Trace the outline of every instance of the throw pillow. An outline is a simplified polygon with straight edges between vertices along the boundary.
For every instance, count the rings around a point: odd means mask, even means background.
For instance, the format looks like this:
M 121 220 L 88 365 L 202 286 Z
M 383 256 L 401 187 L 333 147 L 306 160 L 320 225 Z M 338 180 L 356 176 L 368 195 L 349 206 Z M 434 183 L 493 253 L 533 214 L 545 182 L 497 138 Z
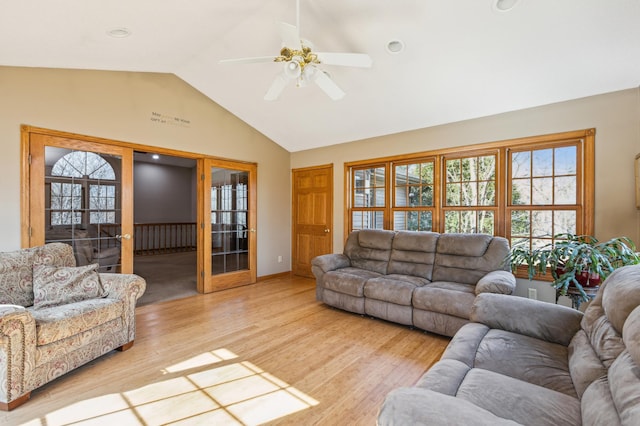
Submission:
M 42 265 L 34 265 L 33 276 L 34 304 L 34 309 L 40 309 L 72 303 L 95 298 L 101 298 L 106 296 L 106 292 L 103 287 L 97 270 L 99 267 L 98 263 L 77 267 L 61 267 Z

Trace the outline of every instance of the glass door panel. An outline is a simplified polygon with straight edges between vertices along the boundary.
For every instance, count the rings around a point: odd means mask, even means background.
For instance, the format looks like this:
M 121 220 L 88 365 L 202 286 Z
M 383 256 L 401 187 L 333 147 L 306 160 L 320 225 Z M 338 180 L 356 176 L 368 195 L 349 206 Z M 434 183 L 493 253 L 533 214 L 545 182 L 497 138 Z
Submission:
M 54 242 L 67 243 L 73 247 L 77 265 L 81 266 L 96 263 L 100 265 L 99 272 L 118 272 L 120 268 L 121 205 L 120 201 L 122 160 L 121 156 L 97 153 L 50 146 L 45 146 L 45 243 Z
M 211 223 L 212 257 L 211 274 L 215 275 L 249 269 L 248 225 L 248 186 L 249 172 L 243 171 L 212 167 L 211 172 Z

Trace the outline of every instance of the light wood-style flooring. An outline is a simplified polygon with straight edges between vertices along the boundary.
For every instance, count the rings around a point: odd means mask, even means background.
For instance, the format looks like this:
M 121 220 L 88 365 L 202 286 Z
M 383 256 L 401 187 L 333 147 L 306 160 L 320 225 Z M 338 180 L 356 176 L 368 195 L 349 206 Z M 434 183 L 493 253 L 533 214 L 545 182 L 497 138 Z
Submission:
M 25 424 L 43 426 L 79 424 L 137 425 L 182 424 L 220 425 L 279 424 L 308 425 L 374 425 L 379 407 L 387 393 L 396 387 L 412 385 L 441 355 L 450 339 L 407 327 L 334 309 L 315 300 L 315 281 L 305 278 L 289 277 L 262 281 L 257 284 L 216 293 L 137 307 L 137 335 L 134 347 L 126 352 L 112 352 L 34 391 L 29 402 L 9 413 L 0 413 L 0 425 Z

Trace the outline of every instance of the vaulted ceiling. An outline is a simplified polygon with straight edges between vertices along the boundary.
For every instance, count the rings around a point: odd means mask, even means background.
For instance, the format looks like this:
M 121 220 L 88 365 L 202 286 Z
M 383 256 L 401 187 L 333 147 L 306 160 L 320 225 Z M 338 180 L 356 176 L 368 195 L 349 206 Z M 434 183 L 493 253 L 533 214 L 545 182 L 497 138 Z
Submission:
M 498 0 L 463 0 L 300 0 L 300 35 L 319 51 L 368 53 L 374 62 L 371 68 L 354 68 L 320 65 L 347 94 L 342 100 L 334 101 L 315 85 L 298 88 L 292 82 L 275 102 L 262 99 L 275 77 L 282 73 L 282 63 L 220 64 L 220 59 L 278 55 L 282 43 L 278 31 L 279 21 L 296 24 L 296 0 L 56 0 L 0 0 L 0 65 L 173 73 L 291 152 L 469 119 L 640 86 L 640 0 Z M 391 41 L 400 41 L 405 48 L 396 54 L 387 50 Z M 112 37 L 108 32 L 126 28 L 127 37 Z M 510 10 L 502 11 L 509 3 L 516 3 Z

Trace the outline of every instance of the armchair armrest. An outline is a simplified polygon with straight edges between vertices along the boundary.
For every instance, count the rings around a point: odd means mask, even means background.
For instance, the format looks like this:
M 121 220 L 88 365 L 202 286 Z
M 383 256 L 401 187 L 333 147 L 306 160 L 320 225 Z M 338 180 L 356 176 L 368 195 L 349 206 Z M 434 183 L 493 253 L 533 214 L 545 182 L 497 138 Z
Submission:
M 107 293 L 107 298 L 111 298 L 127 300 L 131 297 L 135 297 L 134 301 L 141 297 L 146 289 L 146 281 L 140 276 L 132 274 L 100 273 L 101 282 Z
M 470 320 L 484 324 L 491 328 L 504 330 L 567 346 L 579 328 L 583 313 L 565 306 L 553 304 L 546 302 L 501 294 L 483 293 L 476 297 L 470 313 Z
M 135 336 L 135 308 L 136 302 L 142 295 L 146 289 L 146 281 L 140 276 L 133 274 L 100 273 L 101 282 L 107 293 L 107 298 L 119 299 L 124 301 L 125 305 L 123 313 L 123 319 L 126 325 L 130 342 L 134 340 Z
M 330 271 L 347 267 L 351 265 L 350 259 L 343 254 L 327 254 L 318 256 L 312 259 L 312 267 L 314 266 L 321 269 L 322 272 L 325 273 Z
M 0 305 L 0 405 L 9 407 L 11 402 L 29 393 L 26 389 L 27 382 L 35 368 L 36 328 L 34 317 L 24 307 L 13 305 Z
M 483 293 L 495 293 L 511 295 L 516 288 L 516 279 L 513 273 L 501 270 L 495 270 L 497 271 L 492 271 L 487 274 L 477 282 L 475 290 L 476 295 Z

